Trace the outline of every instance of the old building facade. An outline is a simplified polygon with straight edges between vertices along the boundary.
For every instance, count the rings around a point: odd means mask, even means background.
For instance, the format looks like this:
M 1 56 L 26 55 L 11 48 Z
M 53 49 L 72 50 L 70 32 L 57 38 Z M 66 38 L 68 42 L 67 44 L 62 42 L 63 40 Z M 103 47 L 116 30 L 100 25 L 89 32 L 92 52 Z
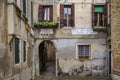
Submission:
M 0 3 L 1 5 L 0 9 L 1 21 L 0 21 L 2 25 L 0 25 L 1 27 L 0 31 L 1 30 L 0 42 L 1 50 L 0 49 L 2 55 L 0 55 L 0 74 L 0 80 L 28 80 L 32 79 L 32 62 L 33 44 L 33 40 L 31 32 L 32 22 L 31 10 L 32 6 L 32 0 L 1 0 Z
M 113 74 L 112 77 L 113 75 L 113 80 L 120 80 L 120 63 L 119 65 L 120 59 L 120 34 L 119 36 L 120 32 L 119 29 L 120 31 L 120 23 L 119 25 L 120 21 L 120 18 L 119 20 L 120 14 L 119 16 L 120 12 L 119 10 L 120 8 L 120 2 L 117 0 L 111 0 L 111 5 L 112 3 L 111 8 L 111 50 L 113 57 L 112 65 L 113 64 L 112 70 Z
M 33 3 L 33 16 L 35 36 L 34 58 L 33 74 L 36 75 L 40 75 L 44 74 L 46 68 L 50 67 L 53 63 L 53 68 L 54 75 L 59 76 L 73 75 L 90 76 L 94 76 L 101 75 L 101 76 L 105 75 L 109 75 L 109 63 L 108 61 L 109 57 L 107 45 L 107 30 L 109 14 L 107 1 L 105 0 L 34 0 Z

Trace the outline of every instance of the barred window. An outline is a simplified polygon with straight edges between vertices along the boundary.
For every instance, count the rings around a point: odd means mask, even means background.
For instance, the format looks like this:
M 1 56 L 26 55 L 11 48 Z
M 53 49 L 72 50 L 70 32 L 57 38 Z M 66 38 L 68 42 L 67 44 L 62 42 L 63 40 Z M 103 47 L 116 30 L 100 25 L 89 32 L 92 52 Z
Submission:
M 90 54 L 90 45 L 78 45 L 78 55 L 80 59 L 87 58 L 89 58 Z

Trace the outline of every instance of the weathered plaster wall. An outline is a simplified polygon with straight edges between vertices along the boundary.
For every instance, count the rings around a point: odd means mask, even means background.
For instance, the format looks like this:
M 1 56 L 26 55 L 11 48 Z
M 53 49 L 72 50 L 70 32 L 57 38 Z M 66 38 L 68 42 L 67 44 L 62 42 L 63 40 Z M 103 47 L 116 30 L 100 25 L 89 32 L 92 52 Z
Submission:
M 109 67 L 105 64 L 107 64 L 107 57 L 106 44 L 106 40 L 104 39 L 60 39 L 54 42 L 58 43 L 57 44 L 57 51 L 58 53 L 56 55 L 58 62 L 58 75 L 85 75 L 83 76 L 88 75 L 106 75 L 108 71 L 107 72 L 107 67 Z M 76 44 L 90 44 L 91 46 L 91 58 L 87 60 L 82 60 L 78 59 L 78 57 L 76 51 Z
M 55 72 L 59 72 L 56 74 L 60 76 L 71 75 L 79 75 L 83 76 L 90 75 L 107 75 L 108 69 L 107 55 L 106 40 L 104 39 L 52 39 L 54 40 L 50 40 L 54 43 L 56 50 L 56 64 L 57 62 L 56 69 L 57 71 Z M 76 51 L 76 45 L 79 44 L 90 44 L 91 46 L 91 52 L 90 56 L 91 55 L 90 59 L 84 60 L 82 60 L 78 59 L 78 57 Z M 35 61 L 36 66 L 34 66 L 36 70 L 37 71 L 35 71 L 38 76 L 39 74 L 39 48 L 38 48 L 40 43 L 41 43 L 42 40 L 37 40 L 35 44 L 36 48 L 35 46 L 35 53 L 36 53 L 34 57 L 35 57 L 36 61 L 36 63 Z
M 120 73 L 120 63 L 119 65 L 120 59 L 120 34 L 119 36 L 120 32 L 120 18 L 119 20 L 120 16 L 120 1 L 118 0 L 111 0 L 111 47 L 112 45 L 111 49 L 112 47 L 113 61 L 113 80 L 120 80 L 120 75 L 119 77 Z
M 27 11 L 26 17 L 23 16 L 23 12 L 19 13 L 20 9 L 22 12 L 23 7 L 22 9 L 23 4 L 22 4 L 23 2 L 18 0 L 17 3 L 17 5 L 12 4 L 8 4 L 8 10 L 9 14 L 7 14 L 8 18 L 8 28 L 9 36 L 8 43 L 10 44 L 8 50 L 10 52 L 8 52 L 11 56 L 11 63 L 10 63 L 12 67 L 11 70 L 11 76 L 7 78 L 9 79 L 22 80 L 30 80 L 32 77 L 32 56 L 33 50 L 32 52 L 33 42 L 33 38 L 31 36 L 30 32 L 26 30 L 26 26 L 27 22 L 25 19 L 27 18 L 28 20 L 28 24 L 31 25 L 31 9 L 30 4 L 31 6 L 31 0 L 27 0 L 27 7 L 26 11 L 27 9 L 26 13 Z M 15 63 L 15 58 L 14 60 L 15 54 L 14 50 L 15 50 L 14 44 L 15 46 L 14 41 L 14 37 L 20 38 L 19 39 L 20 41 L 19 46 L 20 44 L 19 49 L 20 63 L 16 64 Z M 23 51 L 24 53 L 23 48 L 24 50 L 23 45 L 23 41 L 26 41 L 26 60 L 27 61 L 23 62 Z
M 0 80 L 2 80 L 4 78 L 8 77 L 10 73 L 11 72 L 9 72 L 11 67 L 10 66 L 10 61 L 11 63 L 10 59 L 10 55 L 8 54 L 7 47 L 8 49 L 7 40 L 8 40 L 7 37 L 8 30 L 7 27 L 7 0 L 0 0 Z

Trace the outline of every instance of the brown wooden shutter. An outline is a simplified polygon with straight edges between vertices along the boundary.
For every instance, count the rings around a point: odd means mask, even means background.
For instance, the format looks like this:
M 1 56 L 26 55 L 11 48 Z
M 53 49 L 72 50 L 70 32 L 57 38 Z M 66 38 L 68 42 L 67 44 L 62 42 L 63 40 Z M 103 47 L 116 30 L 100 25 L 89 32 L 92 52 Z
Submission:
M 74 2 L 72 5 L 72 27 L 76 26 L 75 25 L 75 13 Z
M 107 16 L 108 12 L 106 11 L 108 11 L 107 2 L 104 6 L 104 10 L 105 22 L 105 27 L 107 27 L 107 20 L 108 16 L 107 18 L 108 14 Z
M 94 4 L 91 5 L 92 12 L 91 10 L 92 14 L 91 12 L 92 16 L 91 14 L 92 18 L 92 27 L 96 26 L 95 25 L 95 19 L 94 8 Z
M 60 4 L 60 27 L 64 27 L 64 4 Z
M 38 21 L 40 21 L 41 23 L 42 19 L 42 12 L 43 6 L 41 5 L 39 5 L 38 14 Z
M 53 19 L 53 6 L 50 6 L 50 20 L 52 23 Z

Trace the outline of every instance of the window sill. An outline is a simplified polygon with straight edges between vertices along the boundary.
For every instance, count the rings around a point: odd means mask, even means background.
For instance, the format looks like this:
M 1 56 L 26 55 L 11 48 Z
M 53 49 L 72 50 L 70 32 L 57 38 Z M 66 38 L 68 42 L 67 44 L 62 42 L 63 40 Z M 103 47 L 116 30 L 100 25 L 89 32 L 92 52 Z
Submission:
M 90 56 L 79 56 L 78 59 L 81 60 L 90 60 L 91 59 Z
M 102 26 L 95 26 L 94 28 L 93 26 L 93 31 L 102 32 L 107 32 L 107 28 Z

